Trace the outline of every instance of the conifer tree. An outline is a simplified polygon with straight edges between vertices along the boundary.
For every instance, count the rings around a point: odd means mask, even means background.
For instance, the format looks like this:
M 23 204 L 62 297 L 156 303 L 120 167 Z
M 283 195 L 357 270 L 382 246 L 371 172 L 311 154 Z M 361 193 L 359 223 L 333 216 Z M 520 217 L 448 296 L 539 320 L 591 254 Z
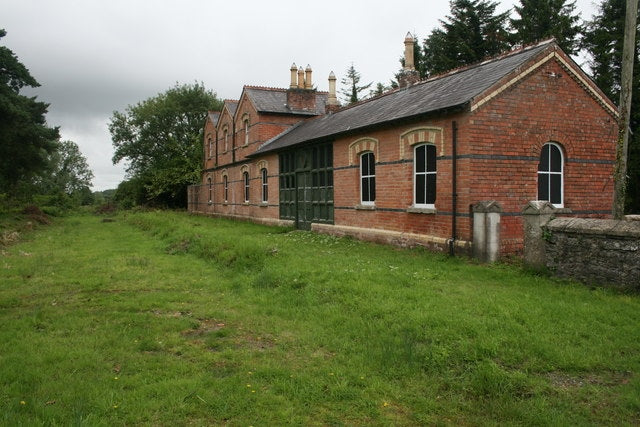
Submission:
M 363 99 L 360 95 L 360 93 L 368 89 L 372 84 L 372 82 L 364 85 L 360 85 L 361 75 L 355 68 L 353 64 L 346 71 L 346 77 L 341 80 L 341 84 L 346 88 L 341 89 L 340 93 L 344 96 L 345 103 L 349 104 L 357 102 Z
M 519 17 L 510 17 L 510 25 L 513 31 L 513 42 L 517 44 L 529 44 L 537 41 L 554 37 L 561 48 L 569 54 L 574 55 L 578 52 L 579 44 L 578 37 L 582 31 L 579 14 L 575 12 L 576 8 L 575 1 L 561 0 L 520 0 L 520 5 L 514 5 L 514 11 Z
M 37 101 L 35 97 L 30 97 L 20 94 L 21 89 L 25 87 L 36 87 L 40 85 L 11 50 L 4 46 L 0 46 L 0 193 L 7 193 L 11 196 L 23 196 L 16 194 L 19 184 L 29 180 L 47 165 L 47 155 L 54 152 L 56 148 L 55 142 L 59 137 L 59 132 L 57 128 L 51 128 L 47 126 L 45 117 L 49 104 Z M 0 28 L 0 39 L 6 35 L 6 31 Z
M 508 16 L 508 12 L 496 14 L 498 3 L 487 0 L 451 0 L 450 5 L 450 15 L 440 21 L 441 27 L 434 30 L 423 43 L 424 68 L 426 76 L 441 73 L 460 66 L 476 63 L 487 57 L 495 55 L 505 50 L 509 47 L 508 33 L 506 27 Z

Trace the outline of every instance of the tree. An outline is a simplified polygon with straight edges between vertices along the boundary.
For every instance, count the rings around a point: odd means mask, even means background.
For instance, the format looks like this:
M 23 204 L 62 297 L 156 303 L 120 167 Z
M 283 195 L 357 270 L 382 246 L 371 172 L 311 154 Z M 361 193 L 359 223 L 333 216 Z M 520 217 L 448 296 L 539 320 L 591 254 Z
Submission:
M 45 169 L 46 173 L 41 178 L 41 186 L 45 193 L 60 191 L 70 195 L 84 191 L 85 188 L 91 187 L 93 177 L 93 173 L 90 169 L 86 159 L 82 154 L 77 144 L 72 141 L 62 141 L 56 143 L 56 149 L 53 153 L 49 155 L 49 166 Z
M 369 91 L 369 97 L 373 97 L 381 95 L 392 88 L 385 86 L 382 82 L 378 82 L 376 85 L 375 89 Z
M 514 32 L 512 36 L 514 43 L 523 45 L 554 37 L 561 48 L 569 54 L 574 55 L 579 51 L 579 42 L 578 37 L 582 31 L 579 15 L 575 13 L 576 7 L 575 1 L 561 0 L 520 0 L 520 4 L 513 7 L 519 18 L 510 18 L 510 25 Z
M 616 102 L 620 97 L 623 43 L 626 6 L 626 0 L 605 0 L 598 6 L 598 12 L 594 15 L 593 20 L 587 23 L 582 42 L 582 46 L 588 54 L 590 58 L 588 62 L 594 82 L 603 90 L 608 97 Z M 631 114 L 629 125 L 632 132 L 629 141 L 629 145 L 627 169 L 628 183 L 626 205 L 626 212 L 640 213 L 640 79 L 637 72 L 633 75 Z M 634 57 L 634 69 L 639 71 L 639 52 L 636 44 L 636 51 Z
M 13 197 L 17 196 L 18 184 L 30 179 L 47 165 L 47 155 L 53 152 L 55 148 L 55 142 L 59 137 L 58 129 L 46 126 L 45 114 L 47 113 L 48 104 L 36 101 L 36 97 L 27 97 L 19 94 L 22 87 L 39 87 L 38 83 L 10 49 L 0 45 L 0 192 L 6 192 Z M 6 35 L 6 31 L 0 28 L 0 39 Z
M 129 179 L 144 186 L 146 202 L 175 207 L 186 207 L 186 187 L 199 181 L 202 158 L 202 130 L 208 110 L 221 110 L 222 103 L 213 92 L 206 90 L 203 85 L 196 83 L 175 86 L 163 93 L 132 106 L 128 106 L 125 112 L 114 112 L 110 122 L 109 127 L 115 152 L 113 159 L 114 164 L 124 160 L 128 162 L 127 170 Z
M 355 70 L 353 63 L 349 68 L 346 73 L 346 77 L 341 80 L 341 84 L 347 87 L 340 91 L 343 96 L 344 94 L 344 101 L 348 104 L 355 103 L 362 99 L 359 95 L 362 92 L 368 89 L 372 84 L 372 82 L 364 85 L 360 85 L 361 76 L 359 72 Z
M 450 5 L 450 15 L 441 20 L 441 28 L 434 29 L 424 42 L 423 47 L 424 65 L 418 66 L 419 71 L 422 66 L 426 76 L 441 73 L 454 68 L 475 63 L 506 50 L 509 46 L 506 24 L 508 16 L 508 11 L 497 15 L 495 11 L 498 3 L 485 0 L 451 0 Z

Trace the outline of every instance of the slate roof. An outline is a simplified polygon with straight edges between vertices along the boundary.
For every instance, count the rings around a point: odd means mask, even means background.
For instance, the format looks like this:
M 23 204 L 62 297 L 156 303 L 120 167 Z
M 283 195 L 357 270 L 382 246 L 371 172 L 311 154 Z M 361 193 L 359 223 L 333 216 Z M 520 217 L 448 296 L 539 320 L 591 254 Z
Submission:
M 232 117 L 234 116 L 238 106 L 239 102 L 240 101 L 234 100 L 224 100 L 224 106 L 226 106 L 228 108 L 229 112 Z
M 263 113 L 288 114 L 293 114 L 313 116 L 325 114 L 325 107 L 328 97 L 328 93 L 324 92 L 316 92 L 316 108 L 314 111 L 304 110 L 291 110 L 287 104 L 287 89 L 259 87 L 253 86 L 245 86 L 244 89 L 249 98 L 253 103 L 257 111 Z
M 328 115 L 300 123 L 266 142 L 256 151 L 254 155 L 283 149 L 297 144 L 319 140 L 352 131 L 435 112 L 463 107 L 469 104 L 477 96 L 481 94 L 505 77 L 554 44 L 552 40 L 507 55 L 421 82 L 405 88 L 398 89 Z
M 214 111 L 208 111 L 208 115 L 209 119 L 215 128 L 215 125 L 216 127 L 220 116 L 220 112 Z

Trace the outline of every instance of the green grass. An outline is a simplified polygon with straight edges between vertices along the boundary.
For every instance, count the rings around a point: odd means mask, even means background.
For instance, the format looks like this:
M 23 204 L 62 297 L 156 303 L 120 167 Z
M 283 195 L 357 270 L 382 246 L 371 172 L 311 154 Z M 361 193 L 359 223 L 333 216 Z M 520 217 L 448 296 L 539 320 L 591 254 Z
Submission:
M 90 215 L 60 218 L 53 225 L 34 231 L 29 240 L 3 248 L 0 265 L 0 425 L 416 425 L 501 425 L 506 424 L 545 425 L 640 424 L 640 298 L 531 274 L 507 265 L 481 266 L 421 250 L 405 250 L 305 232 L 164 212 L 122 214 L 109 223 Z

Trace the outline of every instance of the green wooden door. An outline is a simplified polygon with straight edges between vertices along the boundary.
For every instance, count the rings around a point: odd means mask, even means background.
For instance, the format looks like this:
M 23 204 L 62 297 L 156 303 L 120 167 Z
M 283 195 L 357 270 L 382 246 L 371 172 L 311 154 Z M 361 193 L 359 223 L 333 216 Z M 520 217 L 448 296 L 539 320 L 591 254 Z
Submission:
M 298 172 L 296 175 L 296 228 L 306 230 L 310 230 L 313 216 L 312 192 L 310 174 L 309 172 Z
M 333 223 L 333 179 L 332 156 L 332 143 L 326 143 L 282 153 L 279 157 L 280 173 L 280 218 L 294 220 L 297 228 L 309 230 L 312 222 L 323 223 Z

